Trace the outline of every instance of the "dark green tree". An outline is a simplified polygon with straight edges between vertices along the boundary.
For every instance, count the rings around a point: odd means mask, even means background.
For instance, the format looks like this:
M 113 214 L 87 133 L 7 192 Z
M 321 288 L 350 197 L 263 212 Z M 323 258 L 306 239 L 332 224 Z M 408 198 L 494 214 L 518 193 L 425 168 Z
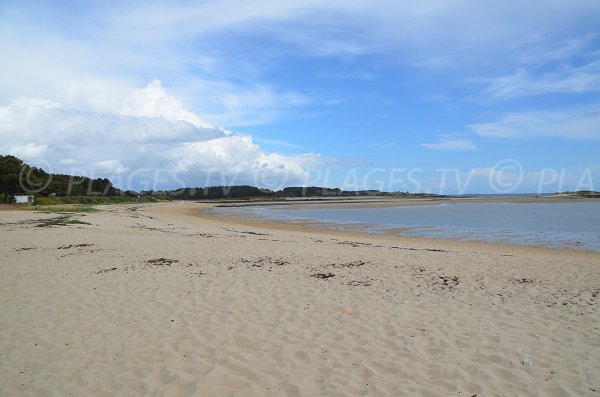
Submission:
M 0 192 L 4 194 L 4 203 L 10 203 L 14 200 L 14 195 L 22 191 L 19 182 L 19 176 L 21 173 L 24 166 L 23 161 L 11 155 L 0 156 Z

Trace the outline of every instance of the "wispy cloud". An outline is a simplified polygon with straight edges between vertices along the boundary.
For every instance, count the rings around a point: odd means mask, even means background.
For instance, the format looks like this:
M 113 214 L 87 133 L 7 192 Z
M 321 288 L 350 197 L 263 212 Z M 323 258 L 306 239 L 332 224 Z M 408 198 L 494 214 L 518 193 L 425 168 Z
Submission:
M 438 93 L 434 93 L 432 94 L 427 94 L 423 95 L 420 99 L 420 101 L 425 102 L 446 102 L 450 100 L 450 99 L 446 94 Z
M 600 61 L 595 61 L 584 65 L 576 67 L 562 67 L 559 71 L 548 73 L 538 74 L 534 74 L 522 69 L 512 74 L 490 79 L 482 79 L 477 81 L 487 84 L 487 87 L 482 90 L 481 96 L 485 98 L 500 99 L 504 99 L 538 95 L 551 94 L 577 93 L 596 92 L 600 91 Z
M 598 33 L 591 32 L 556 42 L 545 35 L 538 34 L 515 45 L 514 53 L 516 70 L 511 73 L 491 78 L 482 78 L 468 79 L 472 82 L 486 85 L 479 94 L 480 99 L 512 99 L 531 96 L 553 94 L 576 94 L 600 91 L 600 62 L 597 49 Z
M 424 143 L 420 145 L 424 147 L 430 149 L 444 151 L 472 151 L 477 150 L 477 146 L 469 139 L 454 139 L 446 137 L 442 137 L 438 142 L 434 143 Z
M 581 56 L 581 54 L 588 54 L 593 55 L 593 46 L 594 42 L 599 37 L 598 33 L 591 32 L 575 37 L 570 37 L 561 42 L 557 43 L 553 40 L 545 40 L 544 36 L 538 33 L 535 41 L 534 39 L 534 48 L 530 48 L 532 43 L 528 43 L 527 49 L 519 52 L 517 59 L 519 63 L 528 65 L 545 64 L 553 62 L 563 62 L 575 57 Z
M 282 140 L 275 139 L 255 138 L 254 140 L 259 143 L 288 148 L 302 148 L 303 146 L 298 144 Z
M 550 137 L 574 140 L 600 140 L 600 104 L 594 105 L 584 106 L 554 111 L 525 111 L 506 114 L 491 122 L 473 124 L 466 126 L 470 131 L 485 138 L 511 138 L 516 139 L 542 137 L 548 138 Z
M 378 150 L 383 150 L 391 148 L 395 146 L 396 146 L 396 142 L 381 142 L 383 143 L 369 145 L 368 147 L 371 149 Z

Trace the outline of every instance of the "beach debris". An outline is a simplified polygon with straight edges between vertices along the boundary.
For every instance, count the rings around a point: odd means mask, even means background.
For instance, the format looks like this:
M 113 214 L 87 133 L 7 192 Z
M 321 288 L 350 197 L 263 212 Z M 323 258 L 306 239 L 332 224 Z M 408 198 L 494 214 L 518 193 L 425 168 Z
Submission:
M 404 250 L 411 251 L 421 251 L 436 252 L 440 252 L 444 253 L 449 252 L 456 252 L 454 251 L 450 251 L 441 249 L 429 248 L 421 248 L 407 247 L 391 246 L 390 249 Z
M 347 285 L 356 287 L 357 286 L 372 286 L 371 279 L 368 279 L 364 280 L 354 280 L 347 283 Z
M 162 228 L 152 227 L 141 224 L 138 223 L 137 226 L 132 226 L 132 228 L 140 230 L 153 231 L 155 231 L 165 233 L 172 233 L 170 234 L 177 233 L 174 228 Z
M 451 288 L 458 285 L 459 284 L 459 280 L 457 276 L 437 276 L 442 280 L 443 288 Z
M 517 281 L 515 282 L 522 284 L 529 284 L 534 283 L 534 281 L 533 279 L 525 278 L 518 278 L 514 280 Z
M 169 266 L 174 263 L 180 262 L 176 259 L 171 259 L 160 257 L 162 258 L 152 259 L 147 261 L 146 264 L 150 265 L 159 266 Z
M 334 244 L 343 245 L 348 245 L 354 247 L 370 247 L 379 248 L 383 248 L 385 247 L 381 245 L 377 245 L 369 243 L 353 241 L 339 241 Z
M 290 264 L 288 261 L 281 258 L 261 257 L 253 259 L 241 258 L 239 262 L 247 266 L 252 267 L 260 268 L 266 265 L 270 270 L 272 266 L 285 266 Z M 230 270 L 232 269 L 227 269 Z
M 61 250 L 74 248 L 85 247 L 89 247 L 95 245 L 93 244 L 88 244 L 85 243 L 81 244 L 73 244 L 61 246 L 56 249 L 61 249 Z
M 336 275 L 330 272 L 328 273 L 316 273 L 309 275 L 312 277 L 318 278 L 321 279 L 327 279 L 335 276 Z
M 194 237 L 196 236 L 210 238 L 218 237 L 222 237 L 222 235 L 218 235 L 207 233 L 193 233 L 189 234 L 185 234 L 184 236 L 189 237 Z
M 528 357 L 523 357 L 522 362 L 521 360 L 522 365 L 526 366 L 527 367 L 532 367 L 533 365 L 533 364 L 532 360 Z
M 238 230 L 222 227 L 221 229 L 231 232 L 243 234 L 253 235 L 264 236 L 273 236 L 272 234 L 268 233 L 263 233 L 245 230 Z
M 102 269 L 95 272 L 93 273 L 98 274 L 105 273 L 110 271 L 117 270 L 117 267 L 113 267 L 113 268 Z
M 533 298 L 535 303 L 542 304 L 548 307 L 553 307 L 560 306 L 566 308 L 576 309 L 595 305 L 598 305 L 598 296 L 600 296 L 600 288 L 588 288 L 579 290 L 563 288 L 549 294 L 539 295 Z
M 353 313 L 351 312 L 345 311 L 343 312 L 342 313 L 342 314 L 348 316 L 348 317 L 352 317 L 353 315 Z
M 355 261 L 346 263 L 336 263 L 331 265 L 332 267 L 337 268 L 354 268 L 362 266 L 367 264 L 368 263 L 360 260 L 357 260 L 359 261 Z
M 78 219 L 72 219 L 72 215 L 63 215 L 57 217 L 39 220 L 39 223 L 34 226 L 39 227 L 49 227 L 58 226 L 79 225 L 91 225 L 91 223 L 85 222 Z
M 249 231 L 238 231 L 238 233 L 253 235 L 264 236 L 271 236 L 273 235 L 268 233 L 264 233 Z

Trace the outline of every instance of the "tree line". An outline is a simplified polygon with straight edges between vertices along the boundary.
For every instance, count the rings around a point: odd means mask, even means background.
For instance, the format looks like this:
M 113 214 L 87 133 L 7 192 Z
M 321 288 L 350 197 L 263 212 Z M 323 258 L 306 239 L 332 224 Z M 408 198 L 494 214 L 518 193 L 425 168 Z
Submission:
M 3 202 L 10 203 L 14 200 L 14 196 L 18 194 L 34 194 L 37 196 L 48 196 L 52 195 L 61 196 L 117 196 L 123 193 L 119 190 L 112 185 L 111 181 L 106 178 L 97 178 L 93 179 L 83 176 L 77 176 L 61 174 L 51 174 L 38 167 L 33 167 L 27 164 L 17 157 L 10 155 L 0 155 L 0 192 Z
M 225 199 L 262 198 L 270 197 L 277 198 L 310 197 L 338 197 L 374 195 L 386 195 L 387 193 L 375 190 L 345 191 L 337 188 L 315 187 L 287 187 L 277 191 L 246 185 L 236 185 L 234 186 L 217 186 L 189 188 L 189 187 L 171 190 L 161 191 L 143 191 L 139 193 L 142 195 L 165 196 L 174 199 L 190 200 L 217 199 Z
M 30 166 L 17 157 L 10 155 L 0 156 L 0 197 L 4 203 L 10 203 L 14 201 L 14 196 L 18 194 L 34 194 L 39 197 L 55 196 L 60 197 L 154 197 L 167 199 L 196 200 L 262 198 L 315 197 L 336 197 L 382 195 L 391 194 L 374 190 L 347 191 L 336 188 L 330 188 L 313 186 L 309 187 L 287 187 L 277 191 L 270 190 L 247 185 L 186 188 L 158 191 L 151 190 L 138 192 L 130 190 L 124 191 L 113 186 L 112 182 L 106 178 L 97 178 L 93 179 L 83 176 L 47 173 L 43 169 Z M 408 195 L 408 193 L 394 193 L 394 195 Z

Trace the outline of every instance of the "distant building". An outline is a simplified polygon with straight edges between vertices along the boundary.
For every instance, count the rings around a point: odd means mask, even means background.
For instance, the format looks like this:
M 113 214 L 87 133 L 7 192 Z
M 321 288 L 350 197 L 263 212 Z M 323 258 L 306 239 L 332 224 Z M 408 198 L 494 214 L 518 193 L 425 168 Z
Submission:
M 21 204 L 32 205 L 34 200 L 35 196 L 31 195 L 16 195 L 14 196 L 16 204 Z

